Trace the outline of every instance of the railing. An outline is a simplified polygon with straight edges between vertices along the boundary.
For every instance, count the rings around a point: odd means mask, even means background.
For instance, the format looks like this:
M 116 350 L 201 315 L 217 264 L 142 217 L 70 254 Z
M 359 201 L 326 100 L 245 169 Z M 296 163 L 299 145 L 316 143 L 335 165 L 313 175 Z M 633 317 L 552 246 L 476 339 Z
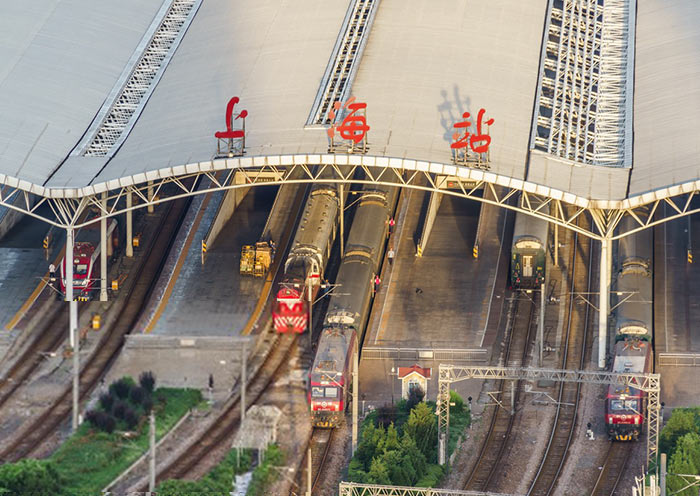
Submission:
M 408 360 L 430 360 L 450 362 L 474 362 L 485 363 L 488 359 L 486 348 L 459 349 L 441 348 L 442 349 L 420 348 L 388 347 L 364 347 L 362 350 L 362 359 L 385 359 Z
M 700 367 L 700 353 L 658 353 L 658 366 L 696 367 Z

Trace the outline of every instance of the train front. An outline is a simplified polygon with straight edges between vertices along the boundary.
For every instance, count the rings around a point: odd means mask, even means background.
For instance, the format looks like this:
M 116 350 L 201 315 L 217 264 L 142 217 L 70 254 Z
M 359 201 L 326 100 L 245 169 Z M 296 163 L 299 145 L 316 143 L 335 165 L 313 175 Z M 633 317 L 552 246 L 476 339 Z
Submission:
M 289 282 L 281 283 L 274 301 L 272 310 L 273 322 L 276 332 L 281 333 L 303 333 L 307 327 L 308 323 L 308 312 L 307 303 L 303 296 L 304 289 L 304 285 L 299 282 Z
M 74 298 L 80 300 L 88 300 L 93 284 L 91 277 L 94 260 L 93 254 L 95 250 L 94 246 L 90 243 L 74 243 L 73 268 L 73 284 Z M 61 290 L 65 295 L 66 289 L 66 259 L 64 256 L 61 266 Z
M 520 213 L 516 217 L 511 255 L 511 287 L 516 288 L 537 288 L 545 281 L 546 263 L 546 249 L 548 237 L 548 225 L 547 221 L 528 215 Z M 544 214 L 548 214 L 548 208 L 544 205 L 539 211 Z
M 353 347 L 352 342 L 354 334 L 354 330 L 343 327 L 327 327 L 322 331 L 322 335 L 319 341 L 318 350 L 310 373 L 309 388 L 307 396 L 311 415 L 311 422 L 313 427 L 322 428 L 333 428 L 343 425 L 345 421 L 345 410 L 347 395 L 346 385 L 351 384 L 349 377 L 351 372 L 350 360 Z
M 605 423 L 609 439 L 621 441 L 627 441 L 638 440 L 643 428 L 646 409 L 646 393 L 628 386 L 618 385 L 610 385 L 606 399 Z M 643 373 L 648 371 L 650 363 L 651 352 L 649 342 L 636 338 L 628 338 L 615 344 L 615 355 L 612 371 L 616 373 Z

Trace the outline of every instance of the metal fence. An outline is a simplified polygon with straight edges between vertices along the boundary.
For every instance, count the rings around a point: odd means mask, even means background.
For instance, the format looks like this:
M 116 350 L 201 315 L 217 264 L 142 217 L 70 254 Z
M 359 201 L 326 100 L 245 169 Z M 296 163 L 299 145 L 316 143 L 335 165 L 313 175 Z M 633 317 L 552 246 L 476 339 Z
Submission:
M 460 349 L 442 348 L 438 349 L 424 348 L 382 347 L 364 347 L 362 350 L 362 360 L 384 359 L 405 360 L 432 360 L 451 363 L 460 362 L 471 362 L 486 363 L 488 359 L 487 350 L 483 348 Z
M 658 366 L 664 366 L 689 367 L 700 367 L 700 353 L 658 353 Z

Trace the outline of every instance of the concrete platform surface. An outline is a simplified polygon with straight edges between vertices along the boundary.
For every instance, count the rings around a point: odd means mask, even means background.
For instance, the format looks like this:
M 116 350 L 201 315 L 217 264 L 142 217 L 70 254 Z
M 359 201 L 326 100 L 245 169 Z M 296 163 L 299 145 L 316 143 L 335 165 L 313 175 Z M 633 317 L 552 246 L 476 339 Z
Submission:
M 165 293 L 166 304 L 155 316 L 155 322 L 149 325 L 153 334 L 176 336 L 225 336 L 239 333 L 247 323 L 260 295 L 265 278 L 242 277 L 239 273 L 241 246 L 255 243 L 260 237 L 276 195 L 277 187 L 251 188 L 230 219 L 219 234 L 213 246 L 208 247 L 205 265 L 201 264 L 201 242 L 214 218 L 223 193 L 214 194 L 209 202 L 203 199 L 203 214 L 192 219 L 182 228 L 193 230 L 188 234 L 192 241 L 185 243 L 186 253 L 175 253 L 170 256 L 178 258 L 176 264 L 182 264 L 176 279 L 172 285 L 171 294 Z

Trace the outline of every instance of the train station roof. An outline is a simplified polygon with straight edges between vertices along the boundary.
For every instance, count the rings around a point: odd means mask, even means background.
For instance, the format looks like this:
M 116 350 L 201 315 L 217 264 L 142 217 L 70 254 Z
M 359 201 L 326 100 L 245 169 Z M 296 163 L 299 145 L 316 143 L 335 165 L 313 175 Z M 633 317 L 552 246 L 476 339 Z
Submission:
M 42 0 L 2 4 L 0 29 L 0 182 L 47 196 L 76 196 L 180 173 L 188 164 L 205 169 L 217 149 L 213 133 L 225 129 L 224 109 L 231 95 L 241 97 L 236 110 L 246 109 L 246 157 L 326 154 L 329 146 L 324 126 L 309 125 L 310 113 L 349 15 L 348 2 L 225 0 Z M 464 0 L 427 3 L 417 0 L 381 0 L 372 16 L 358 64 L 351 74 L 351 94 L 368 104 L 369 156 L 450 164 L 453 126 L 467 110 L 474 116 L 481 107 L 496 121 L 491 128 L 491 172 L 498 176 L 540 184 L 592 200 L 618 200 L 700 180 L 700 83 L 700 5 L 694 0 L 639 0 L 632 14 L 627 79 L 629 108 L 625 118 L 634 135 L 624 143 L 631 151 L 630 167 L 609 167 L 563 159 L 531 151 L 542 75 L 543 46 L 552 40 L 547 30 L 553 16 L 547 1 L 468 2 Z M 144 68 L 143 57 L 147 50 L 159 60 Z M 175 8 L 179 9 L 162 33 L 159 27 Z M 140 94 L 138 99 L 124 97 L 124 89 Z

